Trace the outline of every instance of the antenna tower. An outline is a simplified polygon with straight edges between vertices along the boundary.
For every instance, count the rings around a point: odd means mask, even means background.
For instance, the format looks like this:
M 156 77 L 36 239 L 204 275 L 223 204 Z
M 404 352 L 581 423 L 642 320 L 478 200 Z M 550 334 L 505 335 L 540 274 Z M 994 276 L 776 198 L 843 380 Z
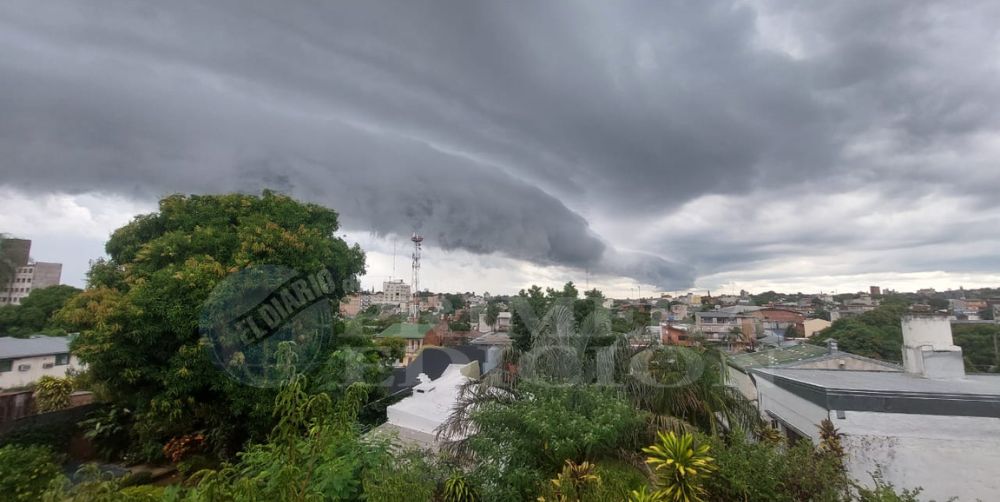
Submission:
M 417 294 L 419 291 L 419 275 L 421 251 L 421 244 L 424 238 L 416 233 L 413 233 L 411 240 L 414 244 L 414 249 L 412 257 L 412 286 L 413 290 L 412 295 L 413 299 L 412 304 L 412 315 L 414 319 L 419 318 L 419 304 L 417 298 Z

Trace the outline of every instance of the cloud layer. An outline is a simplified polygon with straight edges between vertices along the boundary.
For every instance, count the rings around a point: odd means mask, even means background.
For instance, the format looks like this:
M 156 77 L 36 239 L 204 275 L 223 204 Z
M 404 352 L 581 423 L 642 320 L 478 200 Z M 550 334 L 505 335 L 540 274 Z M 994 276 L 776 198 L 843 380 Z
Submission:
M 165 193 L 276 188 L 338 209 L 347 228 L 384 235 L 423 232 L 433 246 L 631 278 L 668 290 L 690 286 L 698 277 L 774 266 L 784 260 L 813 268 L 796 274 L 859 274 L 886 267 L 899 272 L 930 270 L 989 271 L 999 265 L 989 254 L 1000 238 L 997 155 L 1000 151 L 1000 40 L 995 28 L 1000 8 L 995 2 L 837 2 L 826 6 L 776 1 L 701 2 L 575 1 L 525 2 L 398 2 L 108 2 L 99 11 L 68 1 L 3 3 L 0 13 L 0 182 L 31 193 L 101 191 L 149 201 Z

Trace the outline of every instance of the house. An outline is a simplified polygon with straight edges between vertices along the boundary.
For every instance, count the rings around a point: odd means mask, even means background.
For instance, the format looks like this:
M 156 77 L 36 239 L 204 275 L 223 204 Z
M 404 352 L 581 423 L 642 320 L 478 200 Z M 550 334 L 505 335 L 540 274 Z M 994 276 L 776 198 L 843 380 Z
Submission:
M 690 346 L 695 344 L 695 340 L 690 336 L 689 329 L 690 325 L 671 323 L 665 323 L 660 326 L 661 332 L 661 344 L 666 345 L 673 345 Z
M 792 309 L 776 308 L 763 308 L 748 313 L 758 320 L 763 336 L 774 336 L 785 337 L 790 331 L 801 336 L 803 329 L 803 324 L 805 317 L 802 313 Z
M 803 331 L 803 335 L 807 338 L 811 337 L 823 330 L 831 326 L 831 322 L 824 319 L 805 319 L 802 323 Z
M 69 347 L 70 337 L 52 337 L 40 335 L 35 335 L 29 338 L 0 337 L 0 389 L 8 389 L 28 386 L 34 383 L 43 376 L 64 377 L 68 371 L 83 368 L 82 364 L 75 355 L 71 355 Z
M 400 366 L 405 366 L 415 359 L 420 350 L 426 345 L 429 345 L 439 338 L 435 330 L 435 326 L 430 324 L 404 323 L 397 323 L 390 326 L 380 333 L 375 335 L 376 338 L 401 338 L 405 340 L 406 344 L 406 352 L 403 358 L 399 362 Z
M 820 442 L 817 424 L 828 418 L 843 436 L 841 440 L 846 452 L 845 466 L 852 477 L 862 484 L 872 485 L 870 473 L 879 468 L 885 480 L 900 489 L 924 488 L 920 498 L 943 500 L 957 497 L 963 500 L 993 500 L 1000 491 L 1000 479 L 995 475 L 1000 462 L 1000 374 L 965 374 L 961 348 L 953 344 L 950 322 L 945 315 L 909 315 L 902 319 L 903 347 L 903 371 L 879 371 L 778 367 L 750 369 L 757 387 L 758 406 L 763 415 L 790 438 Z
M 695 312 L 695 325 L 697 330 L 701 332 L 707 342 L 723 342 L 731 339 L 735 329 L 739 331 L 742 339 L 751 340 L 756 337 L 755 318 L 749 314 L 735 313 L 719 311 Z

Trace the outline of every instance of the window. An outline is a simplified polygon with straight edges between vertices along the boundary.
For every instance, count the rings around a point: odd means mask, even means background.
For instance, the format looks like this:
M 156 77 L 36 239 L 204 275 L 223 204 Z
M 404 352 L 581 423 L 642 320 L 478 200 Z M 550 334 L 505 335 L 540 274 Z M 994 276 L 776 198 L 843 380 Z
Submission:
M 0 360 L 0 372 L 8 372 L 12 371 L 13 361 L 12 359 L 3 359 L 5 360 Z
M 66 353 L 61 354 L 57 354 L 55 357 L 55 365 L 61 366 L 69 364 L 70 354 Z

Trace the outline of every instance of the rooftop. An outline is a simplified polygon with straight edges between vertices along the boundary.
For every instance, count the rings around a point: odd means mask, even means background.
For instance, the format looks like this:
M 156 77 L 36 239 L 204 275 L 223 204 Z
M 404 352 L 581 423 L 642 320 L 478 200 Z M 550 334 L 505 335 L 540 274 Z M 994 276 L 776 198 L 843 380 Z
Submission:
M 56 354 L 69 353 L 69 337 L 53 337 L 36 335 L 30 338 L 0 337 L 0 359 L 12 359 Z
M 380 333 L 374 336 L 379 337 L 397 337 L 407 339 L 423 339 L 435 326 L 431 324 L 399 323 L 390 326 Z
M 1000 375 L 988 374 L 971 374 L 959 379 L 930 379 L 903 372 L 777 368 L 758 368 L 752 370 L 753 376 L 766 380 L 783 389 L 829 410 L 844 410 L 962 416 L 1000 417 Z

